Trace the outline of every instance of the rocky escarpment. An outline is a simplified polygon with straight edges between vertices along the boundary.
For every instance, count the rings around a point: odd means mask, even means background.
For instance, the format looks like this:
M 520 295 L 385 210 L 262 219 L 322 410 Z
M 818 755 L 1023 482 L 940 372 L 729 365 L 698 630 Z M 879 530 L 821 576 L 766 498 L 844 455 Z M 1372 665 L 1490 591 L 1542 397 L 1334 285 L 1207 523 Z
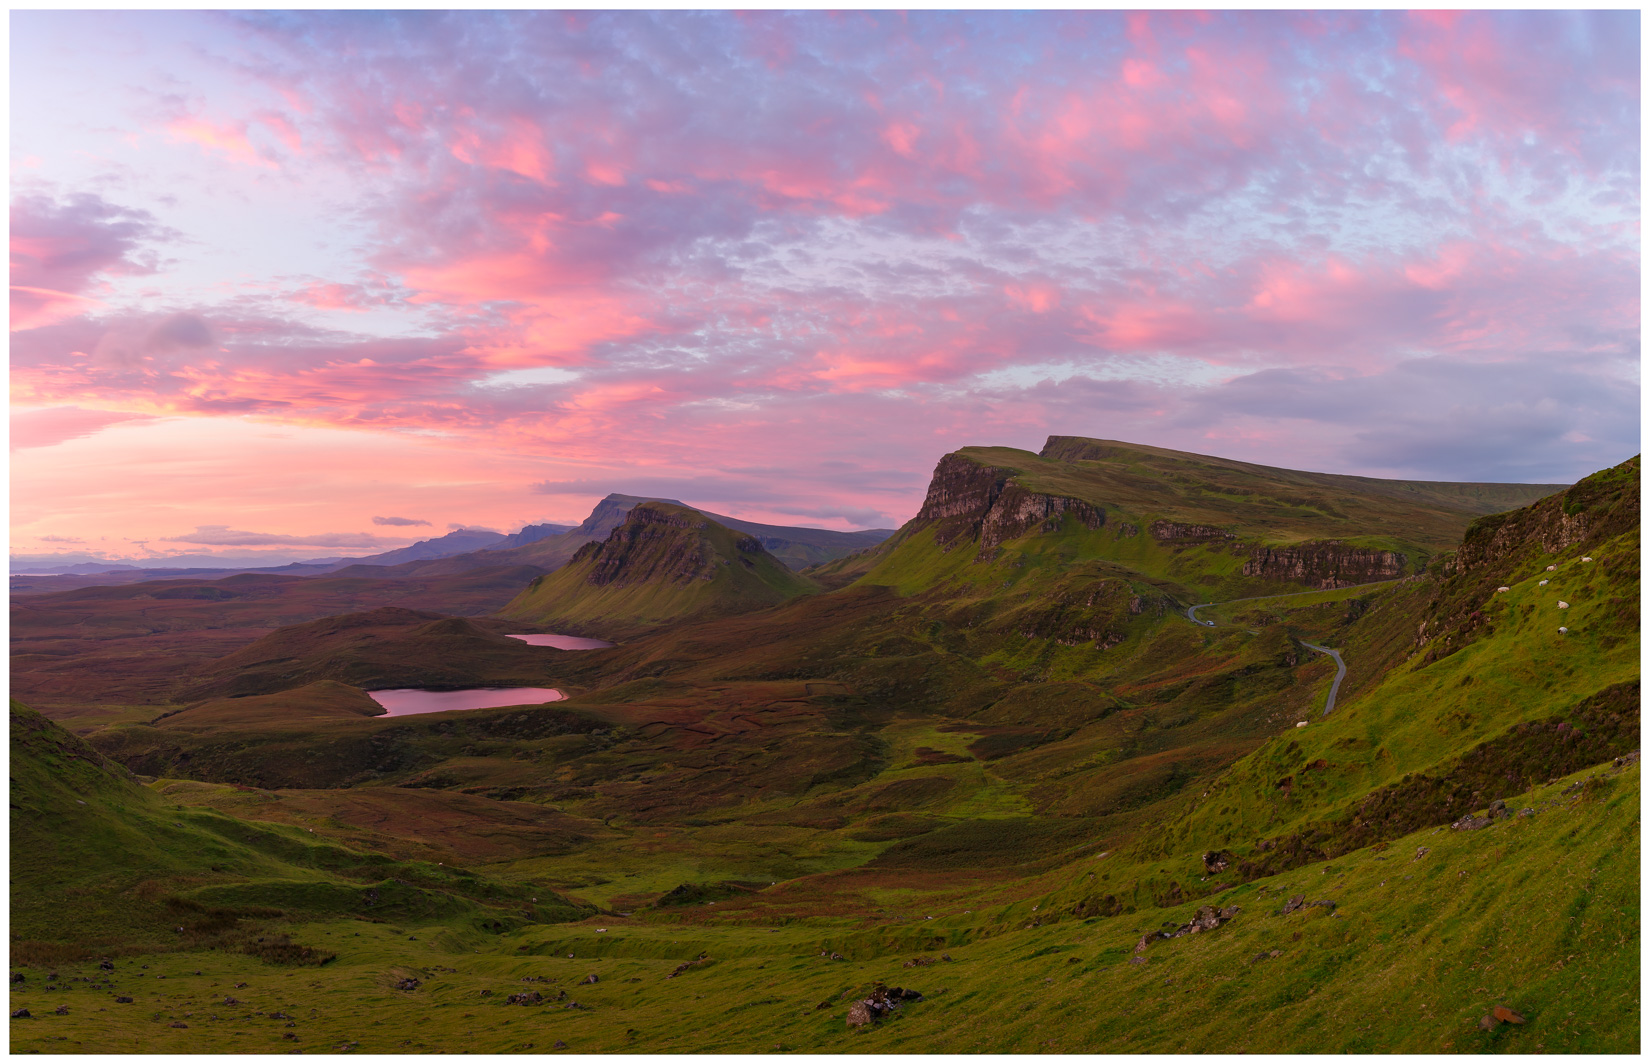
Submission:
M 1445 570 L 1450 573 L 1471 573 L 1540 554 L 1559 554 L 1574 547 L 1600 543 L 1637 526 L 1639 515 L 1639 457 L 1635 457 L 1619 465 L 1593 474 L 1570 488 L 1523 508 L 1480 518 L 1469 527 L 1456 554 Z
M 1232 540 L 1238 538 L 1237 534 L 1222 528 L 1198 524 L 1186 524 L 1162 520 L 1153 523 L 1150 530 L 1154 538 L 1167 542 L 1203 542 L 1223 540 Z
M 1593 593 L 1611 606 L 1608 614 L 1600 618 L 1600 639 L 1623 639 L 1638 628 L 1639 570 L 1637 539 L 1640 508 L 1640 458 L 1635 458 L 1589 476 L 1570 488 L 1521 509 L 1490 515 L 1472 522 L 1455 554 L 1443 563 L 1436 590 L 1417 629 L 1413 645 L 1426 664 L 1456 652 L 1493 627 L 1495 589 L 1530 577 L 1551 559 L 1597 566 Z M 1633 538 L 1612 550 L 1606 545 L 1630 532 Z M 1596 562 L 1581 563 L 1579 557 L 1597 553 Z
M 1029 491 L 1015 480 L 1016 471 L 982 465 L 956 454 L 945 455 L 936 467 L 924 505 L 911 524 L 913 528 L 935 525 L 935 540 L 948 550 L 963 540 L 979 542 L 979 561 L 994 558 L 1001 544 L 1038 526 L 1045 533 L 1057 529 L 1068 513 L 1089 529 L 1100 529 L 1105 523 L 1104 510 L 1078 499 Z
M 1332 541 L 1302 543 L 1289 547 L 1257 548 L 1241 569 L 1244 576 L 1306 584 L 1319 589 L 1331 589 L 1396 578 L 1404 574 L 1407 559 L 1403 553 L 1349 546 Z
M 590 566 L 586 581 L 597 588 L 613 584 L 625 586 L 657 579 L 682 585 L 697 580 L 709 581 L 715 577 L 719 565 L 726 564 L 699 533 L 709 522 L 692 511 L 672 511 L 645 505 L 632 508 L 624 522 L 612 531 L 606 540 L 587 544 L 574 554 L 569 565 L 589 560 Z M 741 554 L 755 554 L 764 550 L 757 537 L 735 533 L 734 544 Z

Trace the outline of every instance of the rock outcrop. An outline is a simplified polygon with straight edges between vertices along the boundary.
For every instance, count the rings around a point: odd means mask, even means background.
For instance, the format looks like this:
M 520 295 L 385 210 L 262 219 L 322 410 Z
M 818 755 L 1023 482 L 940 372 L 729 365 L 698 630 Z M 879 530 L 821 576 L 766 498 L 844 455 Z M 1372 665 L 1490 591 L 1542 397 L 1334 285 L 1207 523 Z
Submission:
M 1333 541 L 1303 543 L 1288 547 L 1257 547 L 1241 568 L 1244 576 L 1306 584 L 1319 589 L 1330 589 L 1395 578 L 1403 575 L 1407 559 L 1402 553 L 1354 547 Z
M 961 541 L 973 541 L 979 544 L 978 560 L 986 561 L 994 557 L 1003 542 L 1021 535 L 1035 527 L 1046 533 L 1058 528 L 1068 513 L 1089 529 L 1100 529 L 1106 520 L 1103 510 L 1076 498 L 1030 491 L 1015 481 L 1016 471 L 983 465 L 954 453 L 944 456 L 937 465 L 925 501 L 910 527 L 935 526 L 935 540 L 948 550 Z
M 1203 542 L 1238 539 L 1238 534 L 1225 529 L 1209 525 L 1180 523 L 1165 520 L 1158 520 L 1149 527 L 1153 537 L 1161 541 L 1170 542 Z

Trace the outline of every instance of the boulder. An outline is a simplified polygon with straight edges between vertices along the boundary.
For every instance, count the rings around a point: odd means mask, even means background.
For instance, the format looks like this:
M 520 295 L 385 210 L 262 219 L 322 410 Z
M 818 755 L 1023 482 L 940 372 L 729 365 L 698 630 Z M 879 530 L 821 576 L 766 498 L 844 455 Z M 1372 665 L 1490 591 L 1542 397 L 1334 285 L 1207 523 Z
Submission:
M 1280 915 L 1286 915 L 1300 909 L 1304 904 L 1306 899 L 1304 894 L 1299 894 L 1289 899 L 1280 911 Z
M 11 982 L 15 984 L 18 983 L 24 983 L 26 980 L 24 973 L 13 973 L 11 976 Z
M 876 1018 L 865 1001 L 855 1001 L 850 1007 L 845 1021 L 849 1027 L 856 1027 L 872 1023 Z
M 1492 1014 L 1487 1014 L 1480 1019 L 1478 1026 L 1485 1031 L 1493 1030 L 1500 1022 Z
M 69 1009 L 67 1005 L 59 1005 L 54 1010 L 54 1015 L 66 1015 L 69 1013 Z
M 11 1012 L 11 1019 L 28 1018 L 32 1018 L 31 1014 L 27 1008 L 22 1008 Z
M 1430 851 L 1429 847 L 1422 846 L 1417 849 L 1414 860 L 1418 860 L 1425 856 Z
M 396 984 L 396 989 L 404 991 L 410 991 L 418 989 L 421 985 L 421 981 L 415 978 L 401 978 Z
M 1522 1024 L 1526 1022 L 1522 1015 L 1502 1005 L 1496 1005 L 1492 1012 L 1493 1017 L 1498 1021 L 1516 1024 Z
M 118 1003 L 133 1003 L 134 999 L 129 996 L 117 996 L 114 1000 Z
M 1202 858 L 1206 873 L 1213 874 L 1223 871 L 1230 866 L 1234 856 L 1223 849 L 1206 853 Z

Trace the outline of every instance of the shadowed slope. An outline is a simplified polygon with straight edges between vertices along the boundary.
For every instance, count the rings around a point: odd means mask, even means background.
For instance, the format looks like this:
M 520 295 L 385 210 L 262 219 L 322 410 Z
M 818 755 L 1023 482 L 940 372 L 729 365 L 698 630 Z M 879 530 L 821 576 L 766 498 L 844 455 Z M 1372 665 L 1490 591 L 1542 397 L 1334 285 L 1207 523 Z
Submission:
M 621 635 L 672 622 L 739 613 L 774 605 L 818 589 L 811 581 L 791 571 L 764 549 L 756 537 L 731 531 L 696 511 L 664 503 L 649 502 L 634 507 L 606 541 L 585 546 L 562 569 L 537 579 L 500 614 L 582 634 Z

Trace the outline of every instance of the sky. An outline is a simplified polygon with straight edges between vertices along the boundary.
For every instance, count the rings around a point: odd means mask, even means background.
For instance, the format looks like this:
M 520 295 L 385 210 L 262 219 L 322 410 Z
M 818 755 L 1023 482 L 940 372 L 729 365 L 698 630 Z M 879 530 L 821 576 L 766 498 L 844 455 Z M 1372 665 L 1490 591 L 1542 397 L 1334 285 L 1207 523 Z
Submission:
M 608 492 L 667 496 L 745 519 L 830 528 L 896 527 L 916 512 L 937 459 L 968 444 L 1039 448 L 1050 433 L 1117 439 L 1300 469 L 1411 479 L 1568 483 L 1639 451 L 1639 29 L 1637 12 L 1312 13 L 17 12 L 11 14 L 11 507 L 13 559 L 291 558 L 368 554 L 459 528 L 578 521 Z

